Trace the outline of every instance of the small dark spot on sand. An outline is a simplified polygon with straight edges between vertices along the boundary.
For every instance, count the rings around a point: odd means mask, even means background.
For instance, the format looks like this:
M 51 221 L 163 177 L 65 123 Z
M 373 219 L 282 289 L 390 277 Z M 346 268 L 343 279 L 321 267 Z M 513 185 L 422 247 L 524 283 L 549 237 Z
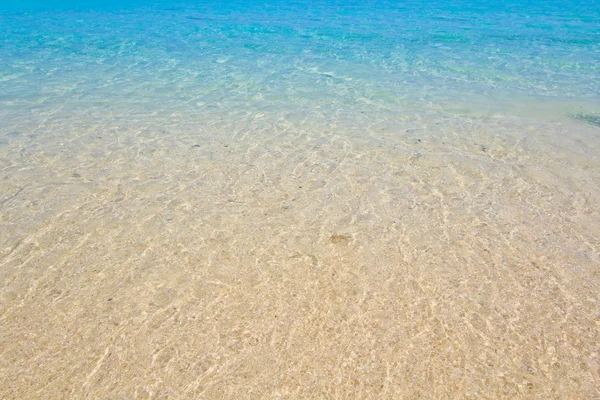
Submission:
M 351 240 L 351 236 L 342 234 L 335 234 L 330 237 L 330 241 L 335 244 L 343 244 L 347 243 Z
M 600 127 L 600 114 L 592 113 L 577 113 L 575 114 L 570 114 L 569 116 L 573 119 L 583 122 L 593 126 Z
M 195 144 L 190 147 L 192 148 L 197 148 L 202 147 L 200 145 L 196 144 Z
M 224 145 L 224 147 L 227 147 L 225 148 L 230 147 L 228 145 Z
M 109 301 L 109 302 L 113 300 L 112 298 L 108 298 L 107 301 Z

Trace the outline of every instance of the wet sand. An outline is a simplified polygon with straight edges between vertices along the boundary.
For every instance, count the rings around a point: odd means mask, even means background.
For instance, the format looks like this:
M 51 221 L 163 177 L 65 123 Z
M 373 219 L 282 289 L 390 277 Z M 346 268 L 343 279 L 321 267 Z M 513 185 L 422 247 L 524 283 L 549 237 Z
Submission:
M 392 116 L 253 113 L 235 116 L 215 111 L 209 115 L 138 116 L 118 119 L 91 112 L 49 116 L 3 135 L 0 156 L 0 398 L 119 398 L 262 399 L 357 398 L 600 399 L 600 241 L 600 129 L 568 118 L 527 118 L 506 114 L 444 114 Z

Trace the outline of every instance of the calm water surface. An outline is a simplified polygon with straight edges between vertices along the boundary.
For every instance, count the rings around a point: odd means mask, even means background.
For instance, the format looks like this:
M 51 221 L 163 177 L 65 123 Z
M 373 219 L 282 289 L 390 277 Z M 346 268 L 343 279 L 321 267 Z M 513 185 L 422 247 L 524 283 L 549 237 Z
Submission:
M 79 3 L 0 0 L 0 398 L 127 398 L 256 399 L 359 398 L 600 399 L 600 5 L 599 1 L 499 2 L 282 1 Z

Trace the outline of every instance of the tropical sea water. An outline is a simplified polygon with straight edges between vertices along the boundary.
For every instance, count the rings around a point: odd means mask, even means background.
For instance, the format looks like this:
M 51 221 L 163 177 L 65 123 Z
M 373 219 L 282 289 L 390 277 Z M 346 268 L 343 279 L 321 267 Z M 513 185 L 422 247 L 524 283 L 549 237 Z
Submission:
M 600 315 L 600 3 L 571 1 L 375 1 L 85 2 L 1 1 L 0 9 L 0 398 L 600 398 Z

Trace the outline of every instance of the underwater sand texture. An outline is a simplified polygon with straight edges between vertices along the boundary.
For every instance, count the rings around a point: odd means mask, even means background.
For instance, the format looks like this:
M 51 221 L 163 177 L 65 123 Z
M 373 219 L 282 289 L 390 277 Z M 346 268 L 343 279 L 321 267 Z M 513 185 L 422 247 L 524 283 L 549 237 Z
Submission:
M 355 399 L 499 399 L 600 399 L 600 253 L 600 130 L 569 118 L 535 120 L 500 114 L 404 116 L 292 114 L 268 113 L 241 115 L 143 115 L 120 118 L 91 112 L 50 115 L 3 135 L 0 160 L 0 399 L 66 398 L 297 399 L 328 398 Z

